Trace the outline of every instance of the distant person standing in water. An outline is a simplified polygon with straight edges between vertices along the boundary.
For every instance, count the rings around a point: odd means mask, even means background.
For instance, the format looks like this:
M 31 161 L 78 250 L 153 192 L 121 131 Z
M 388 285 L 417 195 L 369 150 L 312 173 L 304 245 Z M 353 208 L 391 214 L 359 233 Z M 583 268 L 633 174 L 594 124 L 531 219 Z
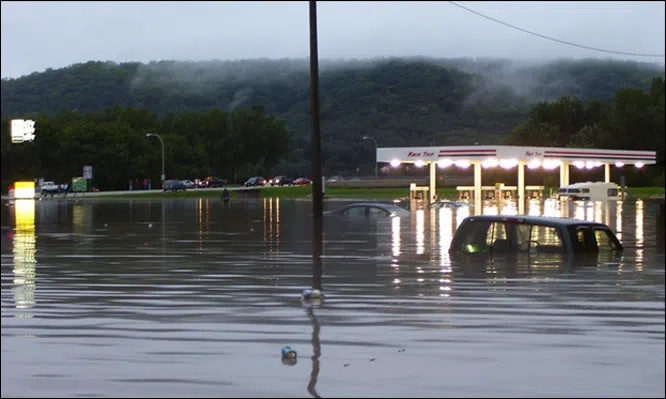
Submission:
M 224 202 L 228 202 L 230 199 L 230 194 L 229 190 L 225 187 L 223 190 L 221 197 L 221 200 Z

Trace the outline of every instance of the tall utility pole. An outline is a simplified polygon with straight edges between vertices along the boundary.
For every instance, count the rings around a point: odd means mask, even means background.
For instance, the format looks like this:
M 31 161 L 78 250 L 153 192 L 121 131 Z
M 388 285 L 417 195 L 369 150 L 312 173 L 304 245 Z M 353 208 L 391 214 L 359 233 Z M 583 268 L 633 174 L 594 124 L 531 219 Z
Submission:
M 312 182 L 313 216 L 316 220 L 322 218 L 323 208 L 322 181 L 320 137 L 319 91 L 318 53 L 317 36 L 317 22 L 316 1 L 310 0 L 309 5 L 310 54 L 310 95 L 311 117 L 311 136 L 312 158 Z

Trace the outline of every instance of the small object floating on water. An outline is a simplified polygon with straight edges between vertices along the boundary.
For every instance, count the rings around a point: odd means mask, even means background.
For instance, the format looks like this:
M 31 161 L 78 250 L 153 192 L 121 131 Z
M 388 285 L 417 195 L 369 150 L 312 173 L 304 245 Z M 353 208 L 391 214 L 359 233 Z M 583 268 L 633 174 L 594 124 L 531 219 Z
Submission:
M 403 349 L 398 350 L 398 352 L 404 352 L 405 351 L 404 347 Z
M 154 227 L 153 226 L 152 222 L 151 224 L 150 222 L 147 227 L 150 228 Z
M 370 362 L 373 362 L 377 359 L 373 357 L 374 358 L 370 358 Z
M 297 360 L 297 354 L 295 350 L 286 344 L 281 350 L 282 358 L 282 363 L 286 365 L 292 365 L 296 364 Z
M 321 291 L 317 289 L 305 289 L 302 293 L 302 298 L 305 299 L 310 299 L 321 298 L 323 295 Z
M 344 364 L 343 367 L 347 367 L 351 364 L 348 363 L 346 364 Z

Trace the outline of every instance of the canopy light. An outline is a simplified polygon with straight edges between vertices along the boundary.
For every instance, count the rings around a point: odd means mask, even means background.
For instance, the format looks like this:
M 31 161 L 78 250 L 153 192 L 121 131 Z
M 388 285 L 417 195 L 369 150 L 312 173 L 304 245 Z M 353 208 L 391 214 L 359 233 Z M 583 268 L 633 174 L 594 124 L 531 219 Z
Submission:
M 518 165 L 518 161 L 515 159 L 506 159 L 504 160 L 500 160 L 499 165 L 501 167 L 505 169 L 510 169 Z
M 450 166 L 453 165 L 453 161 L 452 161 L 448 159 L 444 159 L 446 160 L 441 160 L 437 162 L 437 165 L 441 168 L 445 168 Z
M 462 169 L 464 169 L 468 168 L 471 164 L 471 162 L 466 160 L 459 160 L 454 162 L 454 164 L 458 167 Z
M 482 162 L 482 167 L 485 168 L 493 168 L 498 166 L 499 162 L 495 159 L 487 159 Z
M 540 167 L 541 166 L 541 162 L 538 160 L 532 160 L 528 163 L 527 167 L 530 169 L 536 169 Z
M 561 166 L 561 161 L 559 160 L 544 160 L 543 164 L 543 168 L 547 170 L 552 170 L 557 168 Z

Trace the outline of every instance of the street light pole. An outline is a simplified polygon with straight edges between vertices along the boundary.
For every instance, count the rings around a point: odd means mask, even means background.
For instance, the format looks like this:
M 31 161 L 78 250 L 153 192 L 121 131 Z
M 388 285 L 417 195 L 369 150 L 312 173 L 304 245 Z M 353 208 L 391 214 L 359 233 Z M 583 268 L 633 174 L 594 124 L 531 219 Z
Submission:
M 164 182 L 165 180 L 165 162 L 164 147 L 164 143 L 162 137 L 158 134 L 149 133 L 145 135 L 147 136 L 145 137 L 152 137 L 152 136 L 156 137 L 160 140 L 161 144 L 162 154 L 162 168 L 161 181 Z
M 363 136 L 363 140 L 372 140 L 374 144 L 375 148 L 375 179 L 377 179 L 378 175 L 378 165 L 376 156 L 377 146 L 378 148 L 377 142 L 375 138 L 370 136 Z

